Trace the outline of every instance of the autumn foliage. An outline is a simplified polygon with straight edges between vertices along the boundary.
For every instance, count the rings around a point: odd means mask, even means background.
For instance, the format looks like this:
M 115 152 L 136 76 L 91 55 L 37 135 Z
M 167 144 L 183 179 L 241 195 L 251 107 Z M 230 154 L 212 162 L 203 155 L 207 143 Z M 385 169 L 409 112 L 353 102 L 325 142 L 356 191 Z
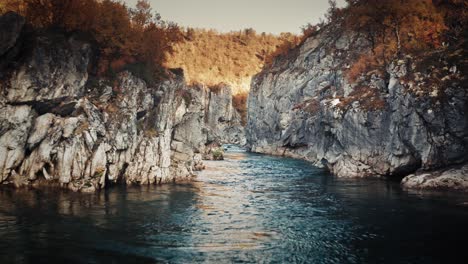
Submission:
M 413 54 L 442 47 L 442 34 L 446 28 L 443 17 L 431 0 L 392 1 L 388 0 L 348 0 L 348 7 L 340 11 L 336 10 L 333 12 L 339 12 L 341 15 L 335 23 L 341 24 L 346 29 L 356 33 L 367 40 L 370 44 L 371 54 L 367 54 L 361 55 L 351 68 L 348 75 L 351 80 L 356 80 L 361 74 L 371 69 L 385 68 L 388 63 L 403 54 Z
M 214 30 L 209 30 L 188 28 L 184 30 L 184 41 L 174 45 L 174 53 L 168 56 L 166 66 L 173 68 L 180 68 L 184 69 L 185 76 L 189 84 L 201 83 L 211 87 L 222 83 L 230 85 L 235 93 L 246 93 L 249 89 L 252 76 L 259 72 L 265 63 L 269 61 L 276 50 L 281 48 L 297 36 L 292 34 L 284 33 L 278 36 L 264 33 L 259 34 L 252 29 L 248 29 L 226 33 L 221 33 Z
M 350 53 L 350 66 L 347 72 L 348 79 L 353 82 L 370 71 L 383 74 L 390 62 L 405 55 L 416 55 L 434 51 L 442 48 L 449 43 L 457 42 L 461 39 L 465 39 L 467 32 L 465 26 L 468 22 L 468 1 L 462 0 L 346 0 L 347 6 L 339 9 L 334 0 L 329 0 L 330 8 L 325 16 L 326 20 L 316 25 L 309 24 L 303 28 L 303 36 L 285 45 L 274 52 L 271 61 L 276 57 L 284 56 L 291 52 L 296 46 L 300 45 L 308 38 L 317 34 L 324 29 L 328 29 L 337 34 L 354 34 L 355 39 L 359 38 L 365 40 L 368 44 L 367 50 L 351 48 Z
M 156 74 L 164 62 L 165 54 L 172 52 L 172 44 L 181 40 L 181 34 L 177 25 L 163 21 L 158 14 L 154 14 L 148 1 L 142 0 L 137 2 L 136 8 L 129 8 L 119 1 L 107 0 L 2 0 L 3 4 L 0 7 L 0 12 L 14 11 L 24 16 L 31 25 L 37 28 L 63 30 L 67 32 L 74 32 L 78 31 L 90 34 L 98 44 L 100 52 L 98 74 L 104 74 L 120 70 L 128 66 L 131 68 L 138 64 L 143 66 L 142 68 L 150 68 L 150 76 Z
M 282 42 L 274 51 L 267 55 L 265 61 L 265 65 L 272 65 L 276 59 L 289 56 L 291 54 L 309 38 L 318 34 L 320 27 L 319 25 L 314 25 L 310 23 L 302 27 L 302 35 L 296 35 L 289 33 L 282 33 L 280 36 Z
M 370 52 L 360 52 L 348 71 L 348 76 L 351 81 L 355 81 L 364 74 L 372 70 L 383 73 L 390 62 L 408 55 L 417 56 L 442 49 L 451 42 L 455 42 L 463 31 L 463 25 L 466 21 L 466 11 L 467 5 L 466 1 L 452 0 L 412 0 L 404 1 L 382 0 L 347 0 L 348 6 L 344 8 L 335 8 L 330 10 L 330 23 L 340 27 L 346 31 L 356 33 L 358 37 L 365 39 L 369 45 Z

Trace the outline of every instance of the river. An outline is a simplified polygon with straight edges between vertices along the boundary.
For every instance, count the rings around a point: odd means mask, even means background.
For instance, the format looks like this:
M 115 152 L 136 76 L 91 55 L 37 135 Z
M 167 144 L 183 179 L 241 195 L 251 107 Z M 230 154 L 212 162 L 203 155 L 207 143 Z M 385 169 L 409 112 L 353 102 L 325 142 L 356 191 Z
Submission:
M 49 188 L 34 190 L 0 188 L 0 263 L 252 263 L 440 263 L 461 262 L 468 257 L 468 196 L 460 193 L 408 191 L 401 189 L 398 182 L 381 179 L 338 179 L 304 161 L 249 153 L 233 146 L 226 152 L 226 161 L 210 161 L 206 170 L 191 183 L 144 187 L 113 187 L 96 194 L 81 194 Z

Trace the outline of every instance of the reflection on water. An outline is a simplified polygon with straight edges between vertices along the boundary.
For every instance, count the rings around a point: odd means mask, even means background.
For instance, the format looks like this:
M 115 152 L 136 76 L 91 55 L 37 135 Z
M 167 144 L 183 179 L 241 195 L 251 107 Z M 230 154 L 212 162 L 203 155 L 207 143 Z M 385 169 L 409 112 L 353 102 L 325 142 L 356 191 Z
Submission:
M 225 161 L 209 162 L 207 170 L 194 183 L 179 185 L 165 185 L 154 187 L 116 187 L 97 194 L 78 194 L 53 189 L 29 190 L 0 189 L 0 263 L 64 263 L 186 263 L 195 262 L 224 263 L 241 262 L 264 263 L 445 263 L 468 257 L 465 248 L 468 243 L 468 196 L 455 193 L 409 192 L 402 190 L 396 182 L 377 180 L 351 180 L 337 179 L 303 161 L 246 153 L 236 148 L 230 148 Z

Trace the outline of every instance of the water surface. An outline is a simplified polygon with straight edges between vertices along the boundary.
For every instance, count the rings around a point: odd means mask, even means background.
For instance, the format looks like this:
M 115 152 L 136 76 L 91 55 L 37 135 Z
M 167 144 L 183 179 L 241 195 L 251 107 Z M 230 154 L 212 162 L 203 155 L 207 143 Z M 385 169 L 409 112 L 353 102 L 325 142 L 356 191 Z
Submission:
M 16 190 L 9 188 L 0 188 L 0 263 L 191 263 L 195 262 L 214 263 L 463 263 L 468 258 L 468 196 L 460 193 L 442 192 L 418 192 L 402 190 L 397 182 L 381 180 L 354 180 L 338 179 L 304 161 L 246 153 L 234 147 L 227 152 L 226 161 L 208 162 L 208 169 L 192 183 L 179 185 L 166 185 L 151 187 L 114 187 L 97 194 L 81 194 L 53 189 L 33 190 Z

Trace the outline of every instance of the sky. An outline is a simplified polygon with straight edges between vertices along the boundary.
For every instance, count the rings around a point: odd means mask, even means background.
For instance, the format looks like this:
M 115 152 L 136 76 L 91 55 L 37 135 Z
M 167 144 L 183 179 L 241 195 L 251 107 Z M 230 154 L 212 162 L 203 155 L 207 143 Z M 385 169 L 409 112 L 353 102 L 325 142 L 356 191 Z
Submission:
M 328 8 L 328 0 L 149 0 L 154 11 L 159 12 L 164 20 L 172 21 L 184 27 L 207 28 L 217 29 L 222 32 L 237 30 L 248 28 L 252 28 L 259 32 L 264 32 L 277 34 L 283 32 L 287 32 L 300 33 L 302 26 L 310 22 L 314 23 L 318 22 L 320 18 L 323 18 Z M 134 6 L 137 0 L 123 0 L 130 6 Z M 344 0 L 337 0 L 339 6 L 344 6 Z

